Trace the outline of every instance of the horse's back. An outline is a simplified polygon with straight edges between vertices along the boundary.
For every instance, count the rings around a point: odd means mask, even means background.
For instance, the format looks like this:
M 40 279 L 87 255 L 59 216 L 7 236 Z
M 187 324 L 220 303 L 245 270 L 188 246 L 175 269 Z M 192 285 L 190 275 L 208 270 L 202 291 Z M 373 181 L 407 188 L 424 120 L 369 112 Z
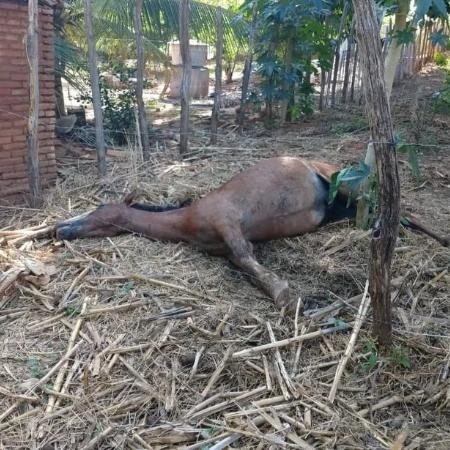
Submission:
M 240 226 L 248 239 L 253 240 L 263 240 L 304 233 L 315 229 L 323 219 L 325 214 L 328 191 L 326 185 L 321 181 L 320 177 L 328 179 L 338 168 L 319 161 L 307 161 L 301 158 L 289 157 L 277 157 L 264 160 L 238 174 L 216 191 L 212 192 L 201 200 L 198 205 L 198 211 L 206 222 L 215 224 L 219 227 L 228 226 Z

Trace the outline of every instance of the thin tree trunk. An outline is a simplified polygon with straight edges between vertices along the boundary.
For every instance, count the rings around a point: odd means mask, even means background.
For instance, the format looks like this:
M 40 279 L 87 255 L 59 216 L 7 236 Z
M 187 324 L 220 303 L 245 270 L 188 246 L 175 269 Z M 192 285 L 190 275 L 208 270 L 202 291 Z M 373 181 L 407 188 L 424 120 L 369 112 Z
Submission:
M 335 52 L 335 57 L 333 77 L 332 85 L 331 100 L 331 106 L 334 107 L 335 105 L 336 87 L 338 75 L 338 71 L 340 63 L 340 46 L 342 35 L 344 29 L 345 21 L 346 20 L 349 7 L 349 3 L 347 1 L 344 5 L 343 12 L 341 18 L 338 35 Z
M 245 109 L 247 100 L 247 96 L 251 72 L 253 53 L 254 44 L 256 32 L 256 24 L 257 6 L 257 2 L 255 2 L 252 11 L 252 20 L 250 28 L 249 41 L 249 45 L 247 54 L 245 58 L 243 74 L 242 86 L 241 93 L 240 108 L 238 117 L 238 121 L 240 132 L 242 132 L 245 118 Z
M 319 106 L 319 110 L 322 111 L 324 106 L 324 96 L 326 81 L 326 73 L 322 68 L 321 71 L 321 80 L 320 89 Z
M 346 54 L 344 77 L 342 93 L 342 102 L 346 104 L 349 81 L 350 73 L 350 63 L 353 45 L 353 43 L 350 39 L 350 36 L 348 39 L 348 48 Z
M 28 125 L 28 169 L 29 175 L 30 197 L 32 207 L 37 207 L 41 205 L 42 201 L 42 195 L 39 168 L 39 135 L 38 131 L 39 123 L 40 102 L 39 79 L 39 54 L 38 31 L 38 0 L 29 0 L 28 5 L 28 17 L 27 54 L 29 62 L 29 83 L 30 101 Z
M 210 144 L 217 144 L 217 134 L 220 108 L 221 104 L 222 84 L 222 69 L 223 47 L 223 29 L 222 12 L 221 8 L 217 8 L 216 25 L 216 56 L 215 79 L 215 85 L 214 102 L 211 119 L 211 137 Z
M 369 282 L 371 299 L 373 307 L 373 331 L 380 345 L 389 347 L 392 342 L 392 332 L 390 290 L 390 271 L 392 258 L 398 233 L 399 221 L 400 190 L 393 129 L 387 92 L 384 79 L 382 54 L 379 36 L 379 29 L 375 13 L 373 0 L 353 0 L 356 23 L 356 34 L 361 53 L 360 58 L 363 70 L 363 86 L 365 95 L 367 114 L 375 151 L 379 188 L 379 209 L 377 218 L 374 225 L 371 244 L 371 252 Z
M 142 25 L 142 6 L 143 0 L 135 0 L 134 15 L 134 20 L 136 40 L 137 57 L 136 90 L 136 94 L 138 113 L 138 118 L 140 133 L 140 139 L 142 147 L 142 151 L 144 160 L 149 160 L 150 148 L 148 130 L 148 125 L 143 97 L 144 71 L 144 67 L 145 63 L 144 56 Z
M 350 101 L 354 103 L 354 99 L 355 83 L 357 70 L 358 64 L 358 46 L 359 45 L 355 44 L 355 51 L 353 60 L 352 77 L 350 93 Z
M 192 63 L 189 38 L 189 22 L 190 0 L 181 0 L 179 14 L 180 40 L 180 48 L 183 67 L 181 89 L 181 108 L 180 131 L 180 153 L 183 154 L 188 152 L 189 146 L 189 119 L 190 97 L 190 91 L 192 68 Z
M 291 70 L 293 54 L 294 46 L 294 30 L 292 30 L 288 38 L 286 45 L 286 51 L 284 60 L 285 64 L 285 70 L 286 74 L 290 69 Z M 289 101 L 289 97 L 282 100 L 280 108 L 280 127 L 285 123 L 288 109 Z M 290 90 L 290 84 L 288 81 L 284 81 L 282 90 L 287 97 Z M 284 78 L 287 79 L 287 77 Z
M 103 117 L 101 105 L 101 100 L 97 62 L 96 45 L 93 32 L 92 4 L 92 0 L 84 0 L 85 8 L 85 23 L 88 46 L 88 62 L 90 74 L 91 87 L 93 100 L 94 117 L 95 121 L 96 143 L 98 169 L 101 176 L 106 175 L 106 156 L 103 123 Z

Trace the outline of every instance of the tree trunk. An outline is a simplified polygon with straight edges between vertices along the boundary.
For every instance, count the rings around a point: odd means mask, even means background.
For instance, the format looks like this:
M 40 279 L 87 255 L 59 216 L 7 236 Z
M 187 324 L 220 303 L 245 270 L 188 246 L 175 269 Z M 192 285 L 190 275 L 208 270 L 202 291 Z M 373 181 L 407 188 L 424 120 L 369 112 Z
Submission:
M 42 195 L 39 168 L 39 148 L 38 133 L 40 105 L 39 76 L 39 54 L 38 31 L 38 0 L 29 0 L 28 5 L 28 18 L 27 53 L 29 64 L 29 90 L 30 100 L 28 124 L 28 165 L 30 193 L 31 206 L 36 207 L 40 206 L 42 202 Z
M 106 175 L 107 168 L 106 165 L 106 156 L 103 123 L 103 115 L 101 105 L 101 99 L 97 63 L 96 44 L 93 33 L 92 0 L 84 0 L 85 8 L 85 23 L 88 47 L 88 62 L 90 74 L 91 87 L 93 100 L 94 117 L 95 121 L 96 143 L 98 169 L 101 176 Z
M 210 144 L 217 144 L 217 134 L 220 108 L 221 104 L 222 84 L 222 69 L 223 47 L 223 33 L 222 8 L 217 8 L 216 25 L 216 56 L 215 79 L 215 85 L 214 102 L 211 119 L 211 137 Z
M 322 67 L 321 70 L 321 78 L 320 87 L 319 106 L 319 110 L 322 111 L 324 106 L 324 96 L 326 81 L 326 73 Z
M 347 95 L 350 75 L 350 63 L 353 47 L 353 43 L 349 36 L 348 41 L 348 46 L 346 54 L 345 66 L 344 77 L 342 93 L 342 103 L 346 103 L 347 99 Z
M 140 139 L 142 147 L 143 159 L 148 161 L 150 153 L 150 148 L 148 130 L 148 125 L 143 97 L 144 71 L 144 64 L 145 66 L 142 28 L 142 6 L 143 0 L 135 0 L 134 15 L 134 21 L 135 29 L 137 54 L 136 93 Z
M 285 75 L 290 71 L 292 67 L 292 63 L 294 47 L 294 30 L 291 30 L 286 45 L 286 51 L 284 60 L 285 64 L 284 68 L 285 70 Z M 286 95 L 286 99 L 283 99 L 280 106 L 280 127 L 284 124 L 286 120 L 289 103 L 290 84 L 288 81 L 284 81 L 282 91 Z
M 251 68 L 252 64 L 254 43 L 256 32 L 257 2 L 254 2 L 252 13 L 252 21 L 250 26 L 249 45 L 247 54 L 245 58 L 243 74 L 242 87 L 241 93 L 240 108 L 238 119 L 238 123 L 240 128 L 241 133 L 243 128 L 245 117 L 245 109 L 247 100 L 247 96 L 251 72 Z
M 354 103 L 354 95 L 356 76 L 358 64 L 358 47 L 356 43 L 355 45 L 355 50 L 353 62 L 352 75 L 351 85 L 350 92 L 350 101 Z
M 188 152 L 189 144 L 189 119 L 190 97 L 190 91 L 192 67 L 192 62 L 189 41 L 189 22 L 190 0 L 181 0 L 179 14 L 180 40 L 180 48 L 183 67 L 181 89 L 181 107 L 180 130 L 180 153 L 183 154 Z
M 349 7 L 349 3 L 347 1 L 344 6 L 343 11 L 341 18 L 338 35 L 335 52 L 335 56 L 333 76 L 331 98 L 331 106 L 334 107 L 335 105 L 335 100 L 338 72 L 340 60 L 340 45 L 347 15 Z
M 392 258 L 398 233 L 399 221 L 400 190 L 393 130 L 388 97 L 384 79 L 382 54 L 379 36 L 379 28 L 376 17 L 373 0 L 353 0 L 358 44 L 360 49 L 360 59 L 363 71 L 363 86 L 365 97 L 367 114 L 375 152 L 379 186 L 379 209 L 377 218 L 374 225 L 371 244 L 371 257 L 369 266 L 369 286 L 373 310 L 373 331 L 380 345 L 389 347 L 392 342 L 392 333 L 390 291 L 390 270 Z
M 393 85 L 397 67 L 401 56 L 402 44 L 398 43 L 397 39 L 394 37 L 389 45 L 385 63 L 385 82 L 388 99 L 390 99 L 392 88 Z M 394 34 L 405 29 L 410 6 L 410 0 L 398 0 L 398 9 L 395 15 L 395 20 L 393 30 Z
M 388 52 L 384 64 L 385 69 L 384 73 L 386 90 L 386 94 L 389 102 L 397 68 L 401 55 L 402 49 L 402 45 L 398 43 L 396 38 L 393 38 L 388 48 Z M 367 181 L 362 187 L 363 195 L 358 202 L 357 210 L 357 216 L 356 220 L 357 226 L 362 228 L 366 227 L 369 219 L 369 206 L 365 196 L 369 194 L 370 187 Z M 397 13 L 396 11 L 394 26 L 392 32 L 395 33 L 404 30 L 409 9 L 410 4 L 409 0 L 399 0 Z M 365 162 L 370 168 L 372 172 L 375 168 L 375 161 L 374 148 L 372 145 L 368 145 L 365 158 Z M 378 38 L 379 41 L 379 33 Z

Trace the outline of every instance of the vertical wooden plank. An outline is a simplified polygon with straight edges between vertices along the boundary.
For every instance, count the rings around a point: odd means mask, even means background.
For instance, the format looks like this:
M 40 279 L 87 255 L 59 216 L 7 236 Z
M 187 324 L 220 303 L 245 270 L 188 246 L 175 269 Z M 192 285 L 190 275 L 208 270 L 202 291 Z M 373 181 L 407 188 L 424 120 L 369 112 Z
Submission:
M 180 135 L 180 155 L 189 151 L 189 120 L 190 98 L 190 90 L 192 71 L 192 63 L 189 38 L 189 24 L 190 0 L 180 0 L 179 18 L 180 38 L 180 48 L 183 67 L 182 74 L 181 93 L 180 91 L 181 99 Z
M 30 196 L 30 200 L 32 207 L 37 207 L 41 205 L 42 201 L 42 196 L 41 183 L 39 169 L 39 135 L 38 131 L 39 121 L 40 102 L 39 79 L 39 54 L 38 31 L 38 0 L 29 0 L 28 5 L 28 22 L 27 45 L 27 53 L 29 64 L 29 90 L 30 100 L 28 124 L 28 148 L 27 161 L 29 176 Z
M 223 12 L 221 8 L 217 7 L 216 26 L 216 56 L 215 60 L 216 64 L 215 71 L 215 84 L 214 103 L 211 118 L 211 136 L 210 143 L 214 145 L 217 143 L 217 134 L 219 117 L 219 113 L 221 105 L 222 85 L 222 70 L 223 48 L 223 23 L 222 16 Z
M 101 176 L 106 175 L 106 156 L 103 123 L 103 115 L 101 105 L 101 99 L 97 63 L 96 44 L 93 31 L 92 0 L 84 0 L 85 10 L 85 25 L 88 47 L 88 61 L 90 76 L 93 104 L 95 122 L 96 142 L 97 158 L 98 170 Z
M 144 67 L 145 63 L 144 56 L 143 35 L 142 28 L 142 8 L 143 0 L 135 0 L 134 13 L 134 20 L 137 56 L 136 89 L 136 97 L 138 113 L 139 131 L 142 150 L 144 160 L 149 160 L 150 148 L 148 130 L 148 124 L 143 96 L 144 74 Z

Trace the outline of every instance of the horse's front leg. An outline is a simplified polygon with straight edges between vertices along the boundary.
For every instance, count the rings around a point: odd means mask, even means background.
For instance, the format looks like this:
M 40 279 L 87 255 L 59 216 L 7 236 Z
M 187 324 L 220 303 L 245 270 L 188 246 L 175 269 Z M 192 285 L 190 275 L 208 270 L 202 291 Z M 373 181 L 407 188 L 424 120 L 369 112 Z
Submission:
M 285 307 L 290 307 L 290 299 L 288 282 L 279 278 L 277 275 L 264 267 L 257 261 L 253 253 L 253 249 L 252 245 L 244 236 L 240 228 L 231 226 L 222 228 L 221 232 L 222 236 L 229 250 L 228 257 L 230 261 L 250 276 L 250 280 L 275 301 L 276 305 L 280 308 Z

